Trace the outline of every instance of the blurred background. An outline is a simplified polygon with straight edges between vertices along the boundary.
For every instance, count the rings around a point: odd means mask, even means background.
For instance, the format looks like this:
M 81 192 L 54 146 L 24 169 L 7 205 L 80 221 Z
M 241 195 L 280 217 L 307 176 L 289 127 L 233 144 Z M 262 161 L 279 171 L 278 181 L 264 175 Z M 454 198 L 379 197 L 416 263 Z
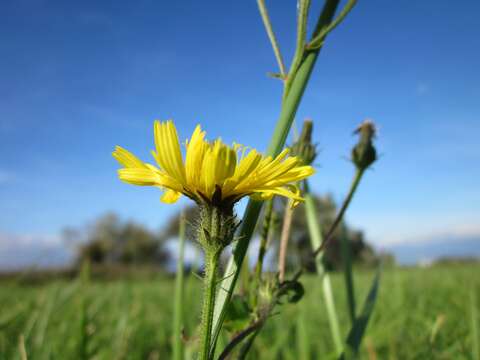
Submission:
M 0 7 L 0 359 L 166 359 L 172 354 L 173 327 L 174 275 L 178 253 L 179 214 L 183 210 L 188 221 L 184 274 L 202 273 L 202 254 L 192 237 L 195 209 L 186 198 L 173 205 L 161 204 L 159 189 L 126 185 L 116 177 L 119 166 L 110 154 L 118 144 L 152 163 L 153 120 L 173 119 L 183 143 L 198 124 L 202 124 L 208 138 L 239 143 L 265 151 L 280 111 L 281 82 L 266 75 L 278 69 L 255 1 L 109 1 L 1 0 Z M 379 127 L 375 144 L 380 158 L 365 174 L 346 216 L 326 251 L 325 267 L 337 310 L 341 348 L 350 331 L 352 303 L 368 307 L 370 322 L 360 350 L 364 359 L 480 359 L 480 281 L 478 277 L 480 252 L 480 147 L 478 139 L 480 131 L 480 49 L 479 2 L 439 0 L 407 1 L 360 1 L 344 22 L 329 35 L 299 108 L 294 126 L 298 131 L 306 118 L 314 120 L 313 141 L 318 144 L 317 172 L 310 180 L 322 227 L 327 230 L 348 190 L 355 169 L 348 157 L 357 137 L 352 133 L 364 119 L 372 119 Z M 337 359 L 330 327 L 332 319 L 320 278 L 308 272 L 302 279 L 306 293 L 299 304 L 282 306 L 255 341 L 250 359 Z M 192 358 L 200 315 L 201 281 L 196 276 L 185 276 L 184 296 L 176 295 L 176 304 L 183 304 L 182 339 L 186 358 Z M 296 0 L 266 2 L 287 65 L 292 57 L 296 38 Z M 315 270 L 304 209 L 302 204 L 294 211 L 287 269 Z M 267 271 L 277 270 L 278 242 L 285 203 L 275 202 L 274 236 L 264 264 Z M 383 269 L 374 312 L 369 290 L 379 263 Z M 354 272 L 341 254 L 340 242 L 351 245 Z M 259 240 L 256 233 L 250 247 L 249 264 L 255 263 Z M 242 272 L 239 294 L 249 293 L 248 272 Z M 313 0 L 311 14 L 318 15 L 324 1 Z M 235 207 L 240 219 L 247 204 L 243 200 Z M 219 349 L 230 339 L 222 332 Z
M 7 1 L 1 3 L 0 42 L 0 269 L 9 270 L 30 267 L 63 267 L 73 263 L 85 241 L 93 241 L 92 228 L 101 223 L 135 229 L 124 237 L 126 242 L 140 235 L 161 243 L 157 248 L 160 260 L 169 254 L 167 225 L 188 201 L 169 206 L 159 203 L 160 192 L 153 188 L 139 188 L 121 183 L 115 174 L 118 166 L 110 154 L 116 144 L 127 148 L 144 160 L 151 161 L 154 119 L 174 119 L 182 140 L 188 139 L 196 124 L 200 122 L 211 140 L 220 136 L 226 142 L 239 142 L 264 151 L 279 112 L 280 82 L 265 75 L 277 67 L 254 1 L 204 3 L 143 1 L 133 2 L 95 1 L 71 2 L 36 0 Z M 296 118 L 298 127 L 306 117 L 314 120 L 314 141 L 319 143 L 318 170 L 311 182 L 316 193 L 337 205 L 346 193 L 353 171 L 347 157 L 355 140 L 351 133 L 364 118 L 372 118 L 379 127 L 377 142 L 380 159 L 366 176 L 345 220 L 377 252 L 388 252 L 400 264 L 428 263 L 444 257 L 476 257 L 480 255 L 480 191 L 478 186 L 480 151 L 478 143 L 480 103 L 480 77 L 477 67 L 480 52 L 477 2 L 469 1 L 459 8 L 448 1 L 360 2 L 346 22 L 332 33 L 323 51 Z M 296 1 L 272 3 L 270 13 L 283 52 L 288 59 L 293 54 Z M 321 2 L 314 2 L 312 12 L 320 10 Z M 236 208 L 241 216 L 244 203 Z

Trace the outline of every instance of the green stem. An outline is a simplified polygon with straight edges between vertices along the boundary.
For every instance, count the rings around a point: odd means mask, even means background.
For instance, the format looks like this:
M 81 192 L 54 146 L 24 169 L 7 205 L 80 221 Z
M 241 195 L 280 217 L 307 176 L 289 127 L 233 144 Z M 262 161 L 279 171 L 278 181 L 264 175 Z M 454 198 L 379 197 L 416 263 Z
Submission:
M 308 14 L 310 6 L 310 0 L 299 0 L 298 3 L 297 30 L 297 40 L 295 52 L 285 84 L 284 93 L 284 97 L 287 96 L 293 79 L 295 78 L 295 74 L 305 54 L 305 45 L 307 33 Z
M 265 28 L 273 49 L 279 68 L 282 78 L 286 77 L 286 71 L 284 63 L 275 34 L 274 34 L 270 19 L 268 13 L 264 0 L 257 0 L 257 2 L 259 9 Z
M 230 258 L 221 287 L 227 291 L 220 291 L 214 316 L 214 329 L 212 350 L 214 350 L 216 342 L 218 338 L 225 315 L 226 306 L 230 300 L 238 277 L 240 268 L 248 248 L 250 240 L 255 228 L 260 211 L 262 206 L 261 202 L 250 200 L 246 209 L 239 232 L 239 239 L 234 251 L 233 256 Z M 282 105 L 282 109 L 267 151 L 267 155 L 275 156 L 280 153 L 284 145 L 307 84 L 321 49 L 321 48 L 308 52 L 305 58 L 301 63 L 292 81 L 292 85 L 286 98 Z M 318 21 L 315 32 L 319 31 L 331 22 L 339 3 L 339 0 L 327 0 L 324 6 Z
M 289 200 L 285 208 L 283 223 L 280 241 L 279 257 L 278 262 L 278 278 L 281 284 L 284 281 L 285 277 L 286 266 L 286 262 L 288 243 L 290 236 L 290 231 L 293 215 L 292 200 Z
M 265 210 L 264 220 L 262 230 L 260 236 L 260 243 L 258 253 L 257 262 L 255 266 L 254 273 L 253 283 L 250 289 L 255 289 L 249 292 L 250 294 L 250 299 L 253 309 L 257 307 L 259 291 L 258 290 L 261 284 L 262 279 L 263 265 L 264 260 L 267 250 L 268 245 L 274 232 L 274 227 L 275 217 L 273 211 L 274 199 L 270 199 L 267 203 Z
M 472 347 L 472 359 L 480 359 L 480 333 L 478 323 L 478 317 L 477 302 L 476 291 L 475 287 L 472 287 L 470 295 L 471 320 L 471 333 L 472 341 L 471 339 Z
M 308 182 L 307 180 L 304 180 L 304 189 L 305 209 L 307 222 L 312 249 L 317 249 L 322 245 L 323 241 L 321 226 L 318 219 L 318 215 L 316 210 L 314 198 L 310 192 Z M 315 257 L 316 268 L 319 275 L 321 275 L 325 272 L 322 261 L 323 253 L 318 253 Z
M 331 334 L 334 343 L 336 355 L 339 356 L 343 353 L 343 343 L 342 336 L 340 330 L 339 322 L 334 299 L 332 288 L 330 275 L 328 273 L 324 273 L 322 280 L 322 284 L 325 303 L 326 305 Z
M 261 330 L 263 329 L 263 324 L 257 328 L 254 333 L 250 336 L 246 342 L 241 348 L 237 357 L 237 360 L 243 360 L 245 359 L 253 344 L 253 343 Z
M 79 357 L 82 359 L 89 359 L 88 352 L 89 339 L 88 326 L 88 299 L 87 299 L 90 280 L 90 264 L 89 260 L 85 260 L 82 266 L 80 277 L 82 294 L 81 295 L 81 329 L 80 348 L 80 352 Z
M 364 172 L 365 170 L 357 169 L 348 194 L 343 203 L 341 208 L 329 230 L 325 237 L 325 241 L 313 252 L 315 256 L 322 252 L 326 245 L 330 242 L 335 231 L 337 227 L 341 222 L 346 211 L 357 189 Z
M 274 230 L 272 229 L 273 225 L 272 223 L 273 217 L 272 215 L 273 211 L 273 199 L 269 200 L 266 206 L 265 213 L 264 222 L 260 238 L 260 243 L 257 262 L 255 269 L 256 279 L 257 282 L 260 283 L 262 271 L 263 271 L 263 261 L 266 253 L 268 240 L 270 233 Z
M 336 27 L 341 23 L 356 4 L 357 0 L 349 0 L 348 2 L 341 11 L 335 20 L 329 24 L 329 26 L 321 30 L 310 42 L 307 47 L 311 49 L 316 47 L 321 46 L 327 34 L 331 32 Z
M 340 331 L 339 322 L 334 300 L 330 276 L 325 270 L 322 261 L 323 253 L 319 253 L 315 258 L 316 270 L 322 281 L 324 302 L 326 306 L 331 335 L 335 348 L 336 355 L 339 356 L 343 353 L 343 340 Z M 314 198 L 309 190 L 308 180 L 304 180 L 305 200 L 305 208 L 312 249 L 320 247 L 323 242 L 322 232 L 315 204 Z
M 178 360 L 183 359 L 183 352 L 181 338 L 183 315 L 183 304 L 184 260 L 185 225 L 186 221 L 184 211 L 181 212 L 179 224 L 179 244 L 177 265 L 175 285 L 174 308 L 174 315 L 173 332 L 174 336 L 173 351 L 173 359 Z
M 215 302 L 216 284 L 217 277 L 216 276 L 219 260 L 221 252 L 217 251 L 207 251 L 205 257 L 204 298 L 202 316 L 201 332 L 202 336 L 199 360 L 208 360 L 210 351 L 211 340 L 214 309 Z
M 352 326 L 355 321 L 356 317 L 356 306 L 354 286 L 353 275 L 352 263 L 351 250 L 350 244 L 345 233 L 344 229 L 342 229 L 341 240 L 341 246 L 342 258 L 344 265 L 344 271 L 345 283 L 347 295 L 347 302 L 348 310 Z

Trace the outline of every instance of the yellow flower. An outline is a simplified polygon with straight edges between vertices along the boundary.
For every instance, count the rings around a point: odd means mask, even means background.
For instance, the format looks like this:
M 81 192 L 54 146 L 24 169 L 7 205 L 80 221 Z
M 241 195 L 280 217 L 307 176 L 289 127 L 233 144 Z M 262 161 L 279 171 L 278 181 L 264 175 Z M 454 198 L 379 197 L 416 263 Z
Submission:
M 232 205 L 243 197 L 250 196 L 258 200 L 265 200 L 277 195 L 293 199 L 295 203 L 302 201 L 299 190 L 293 183 L 312 175 L 315 170 L 310 166 L 302 166 L 299 157 L 288 157 L 288 149 L 283 150 L 277 157 L 263 156 L 255 150 L 236 144 L 230 148 L 219 139 L 212 142 L 205 141 L 205 133 L 198 124 L 189 141 L 185 141 L 186 153 L 184 162 L 176 129 L 172 121 L 162 122 L 154 121 L 154 134 L 156 151 L 151 151 L 158 167 L 144 162 L 122 147 L 117 146 L 112 156 L 124 167 L 118 171 L 119 178 L 126 183 L 145 186 L 156 186 L 165 191 L 161 198 L 164 203 L 175 203 L 182 194 L 197 202 L 218 205 Z

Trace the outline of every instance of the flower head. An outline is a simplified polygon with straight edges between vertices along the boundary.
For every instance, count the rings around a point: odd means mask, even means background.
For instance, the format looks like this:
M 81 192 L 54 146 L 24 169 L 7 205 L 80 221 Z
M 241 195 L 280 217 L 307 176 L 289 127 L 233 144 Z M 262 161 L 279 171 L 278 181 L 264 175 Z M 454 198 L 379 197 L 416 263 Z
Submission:
M 288 157 L 289 150 L 285 149 L 277 157 L 263 156 L 255 150 L 236 144 L 231 147 L 223 143 L 220 139 L 210 142 L 205 139 L 205 133 L 198 124 L 189 141 L 185 142 L 186 151 L 184 160 L 176 129 L 172 121 L 161 122 L 155 121 L 154 125 L 155 151 L 151 151 L 157 166 L 142 161 L 124 148 L 117 146 L 112 156 L 124 167 L 118 171 L 119 178 L 123 181 L 134 185 L 155 186 L 165 191 L 160 200 L 166 203 L 175 203 L 182 194 L 201 204 L 231 205 L 247 195 L 262 201 L 278 195 L 290 198 L 297 202 L 302 200 L 298 188 L 291 183 L 301 180 L 313 174 L 315 170 L 310 166 L 303 166 L 297 157 Z

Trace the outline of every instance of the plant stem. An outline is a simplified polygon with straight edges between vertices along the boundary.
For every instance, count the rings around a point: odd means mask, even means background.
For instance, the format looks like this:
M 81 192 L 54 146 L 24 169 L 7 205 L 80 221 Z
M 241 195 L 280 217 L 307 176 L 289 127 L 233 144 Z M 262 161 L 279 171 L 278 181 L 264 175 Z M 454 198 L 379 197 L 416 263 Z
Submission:
M 263 325 L 263 321 L 257 321 L 243 330 L 237 334 L 235 336 L 230 342 L 224 349 L 218 358 L 218 360 L 223 360 L 227 359 L 230 354 L 235 347 L 242 341 L 246 338 L 253 333 L 254 333 Z
M 82 265 L 80 277 L 82 294 L 81 295 L 81 322 L 80 320 L 81 327 L 80 348 L 80 352 L 79 357 L 82 359 L 89 359 L 88 352 L 89 337 L 88 328 L 88 294 L 90 279 L 90 260 L 85 260 Z
M 477 303 L 476 290 L 473 286 L 470 293 L 471 327 L 472 359 L 480 359 L 480 333 L 478 323 L 478 316 Z
M 329 230 L 322 244 L 313 252 L 316 257 L 325 247 L 331 240 L 334 233 L 337 227 L 340 223 L 356 191 L 364 172 L 364 170 L 357 169 L 348 194 L 343 203 L 341 208 Z
M 257 307 L 259 291 L 258 290 L 261 285 L 262 280 L 263 264 L 264 260 L 267 250 L 268 245 L 271 241 L 271 239 L 275 231 L 274 228 L 275 218 L 273 210 L 274 198 L 267 202 L 267 203 L 264 215 L 264 220 L 260 236 L 260 243 L 258 252 L 258 256 L 254 271 L 253 284 L 251 285 L 251 289 L 255 289 L 254 291 L 250 291 L 250 299 L 253 309 Z
M 279 47 L 276 37 L 274 33 L 268 13 L 264 0 L 257 0 L 257 2 L 262 19 L 270 41 L 279 67 L 280 73 L 282 77 L 286 77 L 286 71 L 284 63 Z
M 185 225 L 185 214 L 182 209 L 179 222 L 179 235 L 178 233 L 179 241 L 178 256 L 176 274 L 174 304 L 174 313 L 173 332 L 174 336 L 173 351 L 173 359 L 178 360 L 183 359 L 183 352 L 181 340 L 182 325 L 183 319 L 183 304 L 184 260 Z
M 214 329 L 212 350 L 214 350 L 217 338 L 218 338 L 225 315 L 226 306 L 230 300 L 237 280 L 239 275 L 239 271 L 249 245 L 250 240 L 255 228 L 258 217 L 263 203 L 250 200 L 247 206 L 239 231 L 239 239 L 232 256 L 229 261 L 221 287 L 227 291 L 220 291 L 214 317 Z M 301 63 L 292 81 L 292 85 L 290 90 L 282 105 L 282 109 L 266 154 L 274 156 L 280 153 L 284 145 L 294 118 L 311 74 L 321 49 L 319 48 L 309 52 Z M 327 0 L 320 15 L 316 28 L 315 33 L 317 33 L 331 22 L 339 3 L 339 0 Z
M 325 270 L 322 261 L 323 253 L 320 253 L 315 256 L 315 261 L 317 273 L 322 280 L 324 302 L 326 306 L 331 335 L 335 348 L 336 355 L 339 356 L 343 353 L 343 340 L 340 331 L 339 322 L 334 300 L 333 295 L 331 282 L 329 274 Z M 312 249 L 320 247 L 323 241 L 321 226 L 319 221 L 314 199 L 309 190 L 308 180 L 304 180 L 305 202 L 305 208 Z
M 243 360 L 245 359 L 253 344 L 253 343 L 261 330 L 262 330 L 263 326 L 263 323 L 262 325 L 258 327 L 255 331 L 247 340 L 240 349 L 237 358 L 237 360 Z
M 341 246 L 342 258 L 344 266 L 344 271 L 345 283 L 347 295 L 347 302 L 348 310 L 352 326 L 355 321 L 356 317 L 356 307 L 354 286 L 353 277 L 352 263 L 351 250 L 350 244 L 345 233 L 344 229 L 342 229 L 341 240 Z
M 28 360 L 27 352 L 25 346 L 25 339 L 23 334 L 20 334 L 19 338 L 19 342 L 18 347 L 19 347 L 20 359 L 23 360 Z
M 325 305 L 326 303 L 327 312 L 330 328 L 331 334 L 335 348 L 336 355 L 339 356 L 343 353 L 343 343 L 342 336 L 340 330 L 339 322 L 334 299 L 332 288 L 330 275 L 327 273 L 325 273 L 322 278 L 322 283 Z
M 295 78 L 295 74 L 305 54 L 305 45 L 307 33 L 307 28 L 308 16 L 310 5 L 310 0 L 299 0 L 298 3 L 297 30 L 297 40 L 296 47 L 294 55 L 285 84 L 284 91 L 284 97 L 287 96 L 293 79 Z
M 284 218 L 281 236 L 280 243 L 279 260 L 278 264 L 279 280 L 281 284 L 284 281 L 285 277 L 286 259 L 288 243 L 290 235 L 290 231 L 293 215 L 293 209 L 291 205 L 291 201 L 289 201 L 285 208 Z
M 260 283 L 262 271 L 263 271 L 263 262 L 266 252 L 270 236 L 273 231 L 273 199 L 268 201 L 265 211 L 264 222 L 260 238 L 260 243 L 257 262 L 255 269 L 256 281 Z
M 310 239 L 312 248 L 315 249 L 319 248 L 322 245 L 323 241 L 321 226 L 318 219 L 318 215 L 316 210 L 314 197 L 311 194 L 309 188 L 308 181 L 304 179 L 304 187 L 305 209 Z M 320 252 L 315 255 L 315 260 L 317 273 L 322 276 L 325 271 L 323 266 L 322 259 L 323 254 L 324 253 Z
M 356 4 L 357 0 L 348 0 L 348 2 L 340 12 L 336 19 L 321 31 L 314 37 L 308 45 L 309 48 L 314 48 L 317 46 L 321 46 L 323 41 L 328 33 L 330 33 L 337 26 L 341 23 Z
M 209 358 L 212 330 L 214 307 L 215 303 L 216 283 L 217 278 L 216 276 L 220 254 L 220 251 L 207 251 L 205 254 L 205 266 L 204 289 L 204 298 L 202 314 L 201 334 L 202 334 L 200 353 L 199 360 L 208 360 Z

